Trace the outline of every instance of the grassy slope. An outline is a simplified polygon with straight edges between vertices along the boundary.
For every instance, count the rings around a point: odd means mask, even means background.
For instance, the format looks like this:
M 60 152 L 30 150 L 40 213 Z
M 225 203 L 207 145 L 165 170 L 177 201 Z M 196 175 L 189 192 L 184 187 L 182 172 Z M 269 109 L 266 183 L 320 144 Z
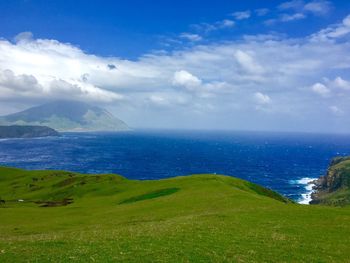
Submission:
M 103 175 L 93 176 L 54 171 L 25 171 L 17 169 L 0 168 L 0 195 L 2 199 L 9 200 L 56 201 L 65 198 L 74 198 L 74 204 L 60 207 L 41 207 L 31 202 L 8 202 L 0 208 L 0 262 L 113 262 L 117 261 L 142 262 L 296 262 L 304 261 L 317 262 L 349 262 L 350 207 L 339 208 L 319 206 L 304 206 L 287 202 L 277 194 L 247 182 L 231 177 L 211 175 L 198 175 L 153 181 L 131 181 L 115 175 Z

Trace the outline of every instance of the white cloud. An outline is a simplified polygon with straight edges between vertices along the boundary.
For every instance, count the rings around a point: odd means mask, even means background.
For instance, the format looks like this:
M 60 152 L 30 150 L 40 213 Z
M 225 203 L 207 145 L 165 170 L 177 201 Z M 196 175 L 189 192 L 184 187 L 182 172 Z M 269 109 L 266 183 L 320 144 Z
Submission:
M 172 85 L 176 87 L 183 87 L 186 91 L 190 92 L 198 97 L 203 98 L 211 98 L 219 94 L 228 93 L 232 92 L 234 89 L 231 85 L 225 82 L 221 81 L 210 81 L 205 82 L 201 79 L 196 76 L 185 70 L 175 71 L 172 81 Z
M 218 23 L 219 27 L 224 28 L 228 28 L 233 27 L 235 26 L 235 22 L 231 20 L 227 19 L 224 20 L 223 19 L 220 23 L 219 21 L 219 25 Z
M 294 0 L 290 1 L 281 3 L 278 7 L 280 10 L 286 10 L 290 9 L 297 10 L 302 9 L 304 5 L 304 1 L 300 0 Z
M 38 84 L 37 80 L 34 76 L 25 74 L 17 75 L 17 76 L 10 70 L 7 69 L 5 70 L 0 71 L 0 87 L 4 89 L 4 88 L 21 91 L 39 90 L 43 88 Z
M 345 96 L 347 95 L 341 91 L 349 91 L 350 89 L 350 82 L 343 79 L 343 78 L 339 76 L 332 80 L 331 80 L 327 78 L 323 78 L 323 83 L 318 82 L 311 86 L 311 90 L 316 93 L 324 97 L 330 97 L 330 95 Z
M 235 19 L 240 20 L 242 20 L 250 18 L 251 14 L 251 11 L 249 10 L 245 10 L 247 11 L 241 11 L 232 13 L 232 15 Z
M 76 99 L 107 102 L 121 99 L 124 97 L 115 93 L 98 88 L 91 84 L 73 80 L 69 82 L 61 79 L 52 78 L 40 83 L 34 75 L 28 75 L 24 74 L 16 75 L 10 70 L 7 69 L 0 72 L 0 98 L 22 97 L 33 98 L 49 98 L 47 97 L 55 98 Z
M 280 18 L 280 21 L 285 22 L 293 21 L 298 20 L 304 19 L 307 17 L 302 13 L 297 13 L 293 14 L 282 14 Z
M 197 24 L 190 26 L 196 31 L 203 32 L 207 34 L 213 31 L 221 30 L 223 29 L 227 29 L 231 28 L 235 26 L 235 21 L 229 19 L 225 19 L 223 20 L 217 21 L 214 23 L 203 23 Z
M 98 87 L 100 83 L 94 84 L 87 82 L 86 78 L 80 78 L 87 72 L 95 70 L 108 75 L 108 62 L 105 63 L 95 56 L 85 54 L 76 47 L 51 40 L 33 40 L 30 33 L 27 32 L 19 34 L 16 38 L 16 45 L 4 40 L 0 40 L 0 88 L 2 91 L 2 96 L 8 98 L 22 96 L 29 98 L 54 98 L 56 95 L 58 99 L 67 97 L 73 99 L 108 102 L 122 99 L 124 97 L 116 92 Z
M 263 16 L 267 15 L 270 11 L 268 8 L 259 8 L 261 9 L 256 9 L 255 12 L 258 16 Z
M 345 90 L 350 90 L 350 82 L 345 80 L 339 76 L 334 79 L 334 81 L 330 84 L 332 85 L 336 88 L 339 88 Z
M 152 94 L 148 99 L 152 106 L 154 105 L 156 106 L 163 107 L 167 107 L 171 106 L 171 101 L 166 96 L 158 94 Z
M 324 29 L 323 29 L 316 33 L 311 36 L 311 40 L 316 42 L 321 41 L 333 41 L 336 39 L 344 37 L 350 34 L 350 15 L 349 15 L 343 19 L 342 23 L 332 25 Z
M 330 106 L 329 109 L 334 115 L 341 116 L 344 114 L 344 111 L 338 107 L 333 105 L 334 106 Z
M 312 91 L 324 97 L 327 97 L 330 93 L 329 87 L 328 89 L 324 84 L 320 83 L 316 83 L 311 87 Z
M 299 12 L 308 12 L 317 15 L 324 15 L 328 13 L 331 9 L 332 3 L 329 1 L 324 0 L 320 0 L 308 1 L 306 2 L 302 0 L 294 0 L 292 1 L 284 2 L 277 7 L 281 10 L 293 10 Z
M 33 39 L 33 35 L 32 32 L 23 32 L 19 33 L 19 34 L 15 36 L 14 41 L 17 43 L 22 41 L 23 42 L 29 41 Z
M 262 104 L 262 105 L 266 104 L 270 104 L 271 102 L 271 98 L 267 95 L 260 92 L 256 92 L 254 95 L 255 100 L 258 104 Z
M 196 42 L 197 41 L 201 41 L 203 39 L 202 36 L 198 35 L 199 34 L 186 33 L 182 33 L 181 35 L 180 33 L 180 38 L 186 39 L 187 40 Z
M 198 87 L 202 84 L 202 82 L 199 78 L 184 70 L 175 71 L 172 83 L 175 86 L 182 86 L 190 90 L 192 90 Z
M 310 14 L 319 16 L 328 14 L 330 12 L 332 4 L 328 1 L 324 0 L 317 0 L 306 2 L 302 0 L 292 0 L 294 1 L 285 2 L 279 5 L 278 9 L 285 12 L 292 11 L 294 13 L 285 13 L 281 14 L 278 18 L 270 19 L 264 22 L 268 25 L 271 25 L 279 21 L 282 22 L 288 22 L 307 18 Z
M 322 0 L 315 0 L 317 1 L 313 1 L 306 4 L 305 5 L 303 9 L 305 10 L 303 11 L 307 11 L 317 15 L 323 15 L 328 14 L 331 9 L 331 2 Z
M 243 69 L 250 73 L 255 74 L 259 74 L 263 72 L 263 70 L 262 68 L 254 59 L 248 52 L 245 52 L 241 50 L 237 50 L 234 55 L 237 61 Z

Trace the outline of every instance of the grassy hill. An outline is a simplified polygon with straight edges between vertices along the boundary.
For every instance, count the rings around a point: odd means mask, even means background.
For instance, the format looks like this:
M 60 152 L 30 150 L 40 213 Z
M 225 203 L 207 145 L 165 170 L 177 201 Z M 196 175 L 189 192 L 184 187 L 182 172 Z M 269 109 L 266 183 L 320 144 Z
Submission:
M 0 168 L 0 199 L 5 200 L 0 203 L 0 262 L 195 262 L 349 262 L 350 207 L 305 206 L 293 203 L 274 192 L 254 184 L 235 178 L 216 175 L 196 175 L 149 181 L 141 181 L 129 180 L 117 175 L 88 175 L 59 171 L 27 171 L 9 168 Z

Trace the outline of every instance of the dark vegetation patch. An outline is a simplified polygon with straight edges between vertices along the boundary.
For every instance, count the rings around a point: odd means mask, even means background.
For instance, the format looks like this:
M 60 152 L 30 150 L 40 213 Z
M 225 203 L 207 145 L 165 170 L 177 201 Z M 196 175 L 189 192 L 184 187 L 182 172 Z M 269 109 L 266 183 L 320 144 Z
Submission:
M 44 188 L 43 186 L 33 185 L 31 185 L 29 190 L 31 191 L 31 192 L 40 190 Z
M 63 200 L 53 201 L 37 201 L 34 203 L 39 204 L 40 207 L 53 207 L 66 206 L 73 203 L 73 199 L 71 198 L 64 198 Z
M 249 182 L 246 182 L 246 186 L 255 192 L 260 195 L 266 196 L 274 199 L 285 203 L 291 202 L 290 200 L 271 190 L 260 186 Z
M 173 194 L 179 191 L 181 189 L 179 188 L 165 188 L 167 189 L 162 189 L 151 192 L 141 195 L 132 197 L 121 202 L 118 204 L 127 204 L 136 202 L 144 200 L 152 199 L 156 198 Z
M 67 186 L 74 183 L 76 180 L 77 182 L 77 178 L 75 177 L 70 177 L 66 179 L 57 183 L 58 184 L 52 185 L 55 187 L 62 187 Z

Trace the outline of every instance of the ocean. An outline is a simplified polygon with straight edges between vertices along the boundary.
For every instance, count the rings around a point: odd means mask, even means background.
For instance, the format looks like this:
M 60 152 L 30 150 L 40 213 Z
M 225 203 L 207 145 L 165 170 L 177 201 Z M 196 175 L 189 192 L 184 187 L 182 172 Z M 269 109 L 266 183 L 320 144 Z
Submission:
M 138 179 L 143 180 L 164 178 L 183 175 L 205 173 L 222 174 L 238 177 L 265 186 L 301 203 L 308 203 L 312 189 L 308 182 L 325 173 L 331 159 L 336 156 L 350 155 L 350 135 L 309 134 L 303 133 L 246 132 L 210 131 L 173 131 L 145 130 L 139 131 L 112 133 L 64 133 L 59 137 L 53 137 L 29 139 L 10 139 L 0 140 L 0 165 L 30 169 L 49 169 L 74 171 L 84 173 L 116 173 L 131 179 Z

